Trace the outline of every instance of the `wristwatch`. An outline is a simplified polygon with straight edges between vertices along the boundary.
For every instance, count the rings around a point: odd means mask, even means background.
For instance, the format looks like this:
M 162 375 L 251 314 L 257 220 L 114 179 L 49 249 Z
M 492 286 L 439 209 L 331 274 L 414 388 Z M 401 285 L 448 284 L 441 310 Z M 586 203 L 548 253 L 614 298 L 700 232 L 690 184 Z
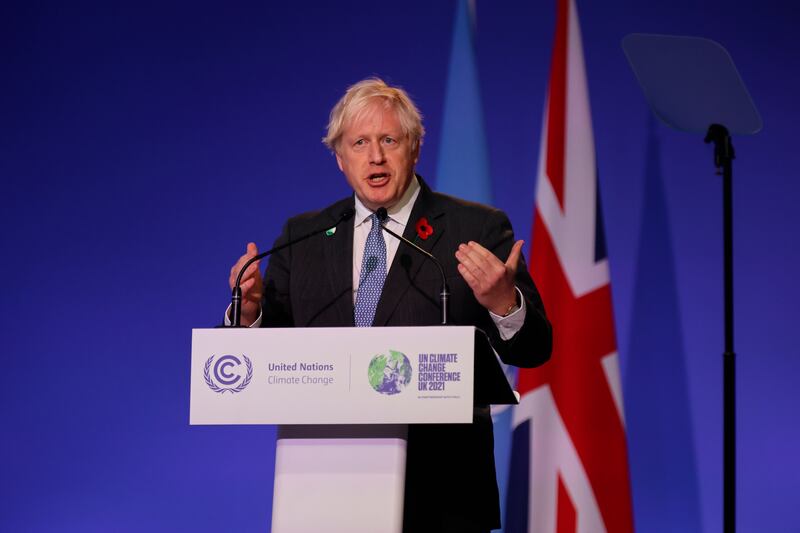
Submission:
M 513 304 L 509 306 L 505 313 L 500 316 L 505 317 L 506 317 L 510 315 L 520 309 L 519 298 L 519 293 L 515 288 L 515 300 Z

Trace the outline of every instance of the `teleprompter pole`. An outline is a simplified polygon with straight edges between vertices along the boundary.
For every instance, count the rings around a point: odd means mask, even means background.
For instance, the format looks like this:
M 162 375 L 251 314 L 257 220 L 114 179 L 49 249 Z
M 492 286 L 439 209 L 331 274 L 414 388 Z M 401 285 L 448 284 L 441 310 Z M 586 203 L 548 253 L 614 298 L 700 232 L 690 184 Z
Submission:
M 736 528 L 736 458 L 735 357 L 733 333 L 733 266 L 732 189 L 732 161 L 735 156 L 729 133 L 726 127 L 718 124 L 711 124 L 705 139 L 706 143 L 714 143 L 714 163 L 723 180 L 723 237 L 724 249 L 723 253 L 724 271 L 724 342 L 723 365 L 723 529 L 725 533 L 734 533 Z

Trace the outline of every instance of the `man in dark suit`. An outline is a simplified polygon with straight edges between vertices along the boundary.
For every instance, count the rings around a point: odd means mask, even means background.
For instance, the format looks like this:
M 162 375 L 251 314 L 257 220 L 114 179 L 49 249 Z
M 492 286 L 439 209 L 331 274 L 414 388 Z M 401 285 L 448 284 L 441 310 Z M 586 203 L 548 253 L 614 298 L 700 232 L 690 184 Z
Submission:
M 449 323 L 483 328 L 504 363 L 525 367 L 540 365 L 549 358 L 553 336 L 537 291 L 521 256 L 522 241 L 515 242 L 509 221 L 502 211 L 433 192 L 414 171 L 424 133 L 419 113 L 404 91 L 373 78 L 354 84 L 332 110 L 326 142 L 355 194 L 319 211 L 290 218 L 276 244 L 337 222 L 345 211 L 355 209 L 355 219 L 273 255 L 262 279 L 257 262 L 243 276 L 242 324 L 273 327 L 358 326 L 418 326 L 438 324 L 441 317 L 438 296 L 441 278 L 434 264 L 392 237 L 384 238 L 374 211 L 387 208 L 386 225 L 430 252 L 442 262 L 451 291 Z M 404 531 L 486 531 L 500 526 L 491 419 L 487 406 L 477 406 L 472 425 L 411 425 L 408 435 Z M 244 262 L 258 253 L 254 242 L 231 270 L 231 284 Z M 434 450 L 447 450 L 447 461 Z

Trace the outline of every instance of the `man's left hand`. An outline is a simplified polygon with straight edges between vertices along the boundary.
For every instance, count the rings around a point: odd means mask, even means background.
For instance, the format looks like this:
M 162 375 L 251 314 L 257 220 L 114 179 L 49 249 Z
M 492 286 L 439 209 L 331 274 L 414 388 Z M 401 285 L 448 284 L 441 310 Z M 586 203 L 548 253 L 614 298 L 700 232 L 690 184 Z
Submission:
M 517 294 L 514 280 L 521 252 L 523 241 L 519 240 L 513 246 L 507 260 L 503 262 L 488 250 L 472 240 L 467 244 L 461 244 L 455 254 L 459 262 L 458 271 L 472 290 L 479 303 L 494 314 L 504 317 L 517 301 Z

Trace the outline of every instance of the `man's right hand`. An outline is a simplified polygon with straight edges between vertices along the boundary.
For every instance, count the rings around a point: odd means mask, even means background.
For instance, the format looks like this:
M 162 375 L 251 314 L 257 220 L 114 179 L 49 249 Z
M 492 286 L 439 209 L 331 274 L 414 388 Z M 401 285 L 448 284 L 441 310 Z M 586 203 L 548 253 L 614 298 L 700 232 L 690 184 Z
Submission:
M 244 326 L 249 326 L 258 318 L 263 292 L 263 282 L 259 267 L 260 265 L 260 260 L 250 265 L 242 276 L 241 286 L 242 294 L 242 309 L 241 324 Z M 234 286 L 239 272 L 246 262 L 259 253 L 255 243 L 251 242 L 247 246 L 246 253 L 240 257 L 236 263 L 231 269 L 229 281 L 229 285 L 232 291 Z

